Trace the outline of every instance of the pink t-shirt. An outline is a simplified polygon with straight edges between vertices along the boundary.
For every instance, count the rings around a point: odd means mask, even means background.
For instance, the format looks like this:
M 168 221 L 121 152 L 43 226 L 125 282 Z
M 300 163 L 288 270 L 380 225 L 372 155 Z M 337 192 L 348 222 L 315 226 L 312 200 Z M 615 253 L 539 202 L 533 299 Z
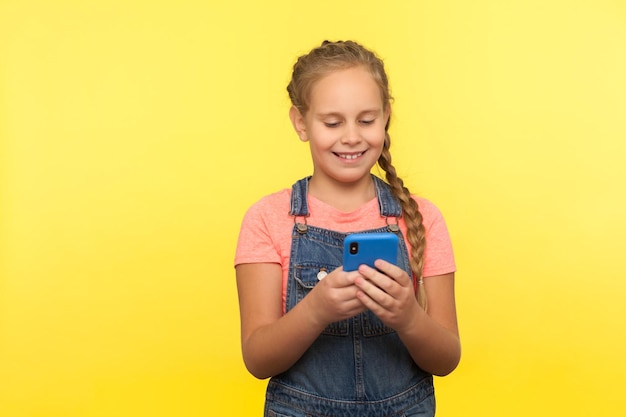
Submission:
M 281 265 L 283 274 L 283 306 L 285 299 L 291 244 L 291 237 L 295 219 L 289 214 L 291 193 L 290 187 L 262 198 L 249 209 L 244 217 L 238 240 L 234 264 L 257 263 L 276 263 Z M 422 216 L 426 234 L 426 245 L 424 256 L 423 277 L 427 277 L 456 272 L 452 246 L 445 222 L 438 208 L 426 199 L 414 196 Z M 353 212 L 342 212 L 308 194 L 308 206 L 310 215 L 306 220 L 308 225 L 345 233 L 350 233 L 374 229 L 386 226 L 386 219 L 380 215 L 377 197 L 371 200 Z M 398 223 L 404 237 L 407 231 L 405 222 L 399 218 Z M 409 243 L 405 240 L 410 255 L 411 248 Z

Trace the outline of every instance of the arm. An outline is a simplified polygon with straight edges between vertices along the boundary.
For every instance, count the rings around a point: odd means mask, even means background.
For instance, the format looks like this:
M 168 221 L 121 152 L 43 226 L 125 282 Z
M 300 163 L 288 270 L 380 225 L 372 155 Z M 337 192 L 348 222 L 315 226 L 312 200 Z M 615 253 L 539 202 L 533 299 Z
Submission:
M 356 297 L 357 288 L 351 283 L 356 272 L 346 273 L 340 268 L 328 275 L 299 303 L 285 315 L 282 314 L 282 271 L 280 265 L 268 263 L 240 264 L 236 268 L 241 320 L 242 353 L 247 369 L 258 378 L 267 378 L 287 370 L 300 358 L 329 323 L 353 316 L 365 309 Z
M 371 309 L 386 325 L 395 329 L 419 367 L 435 375 L 444 376 L 453 371 L 459 363 L 461 353 L 454 294 L 454 273 L 424 278 L 424 283 L 429 305 L 428 313 L 424 311 L 417 303 L 411 280 L 406 273 L 399 268 L 383 261 L 377 261 L 376 266 L 381 272 L 363 265 L 359 269 L 362 276 L 356 278 L 355 283 L 361 290 L 357 295 L 364 305 Z

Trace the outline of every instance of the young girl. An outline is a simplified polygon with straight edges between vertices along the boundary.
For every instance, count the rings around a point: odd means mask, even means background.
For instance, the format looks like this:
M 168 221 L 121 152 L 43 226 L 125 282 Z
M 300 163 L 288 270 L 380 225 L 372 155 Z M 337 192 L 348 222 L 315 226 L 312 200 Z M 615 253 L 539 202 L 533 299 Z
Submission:
M 271 378 L 266 393 L 265 416 L 433 416 L 435 409 L 432 375 L 446 375 L 455 369 L 461 356 L 454 297 L 454 260 L 449 236 L 442 215 L 432 203 L 410 194 L 391 163 L 389 127 L 391 98 L 383 63 L 375 54 L 352 41 L 325 42 L 297 60 L 287 89 L 292 103 L 289 115 L 299 139 L 309 143 L 314 167 L 312 175 L 295 183 L 293 187 L 265 197 L 251 207 L 243 220 L 235 261 L 240 306 L 243 359 L 249 371 L 258 378 Z M 393 232 L 400 236 L 398 266 L 378 259 L 374 268 L 363 265 L 348 273 L 341 268 L 343 240 L 351 232 Z M 369 172 L 376 163 L 385 171 L 386 182 Z

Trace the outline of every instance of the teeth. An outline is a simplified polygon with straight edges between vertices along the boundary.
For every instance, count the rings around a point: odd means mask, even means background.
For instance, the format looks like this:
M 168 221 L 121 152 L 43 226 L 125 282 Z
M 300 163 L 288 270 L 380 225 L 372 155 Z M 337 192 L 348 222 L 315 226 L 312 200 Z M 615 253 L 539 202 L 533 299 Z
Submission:
M 359 157 L 364 153 L 362 151 L 361 153 L 355 154 L 338 154 L 339 157 L 345 159 L 350 160 L 355 159 Z

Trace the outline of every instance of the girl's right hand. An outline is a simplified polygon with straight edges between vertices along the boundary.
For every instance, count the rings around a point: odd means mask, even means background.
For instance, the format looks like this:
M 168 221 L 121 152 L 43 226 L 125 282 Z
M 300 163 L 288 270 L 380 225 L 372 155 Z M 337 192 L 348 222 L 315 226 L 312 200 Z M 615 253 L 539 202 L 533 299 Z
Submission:
M 359 290 L 354 284 L 354 280 L 361 275 L 358 271 L 347 272 L 340 266 L 322 279 L 304 299 L 303 302 L 309 303 L 311 315 L 319 325 L 324 327 L 330 323 L 350 318 L 366 310 L 366 308 L 356 295 Z

